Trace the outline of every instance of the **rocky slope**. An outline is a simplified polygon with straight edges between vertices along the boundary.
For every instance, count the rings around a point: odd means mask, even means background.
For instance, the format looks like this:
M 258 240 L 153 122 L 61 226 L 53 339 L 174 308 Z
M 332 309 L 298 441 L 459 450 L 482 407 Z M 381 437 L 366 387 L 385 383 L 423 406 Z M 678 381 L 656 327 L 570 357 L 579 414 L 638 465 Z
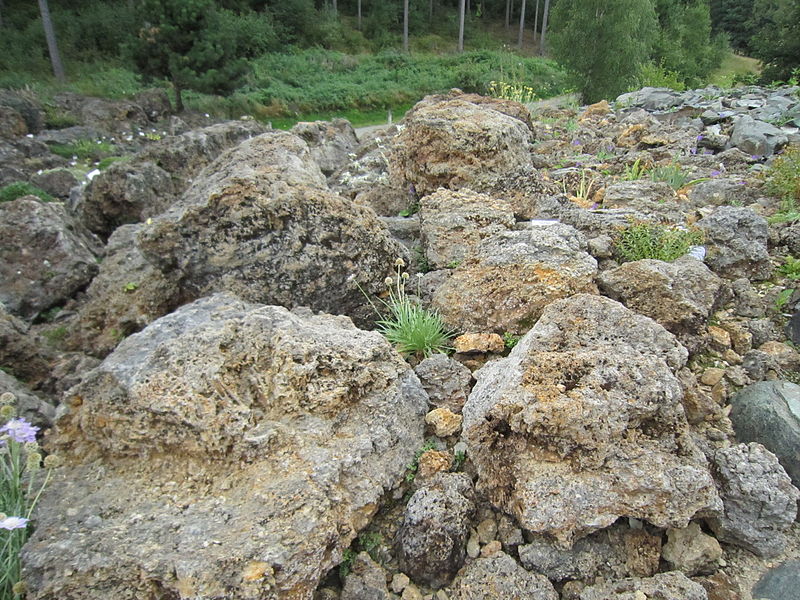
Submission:
M 132 136 L 167 116 L 157 94 L 119 103 L 61 97 L 58 106 L 78 123 L 67 130 L 43 131 L 44 108 L 27 94 L 0 94 L 0 182 L 27 181 L 62 188 L 51 203 L 29 196 L 0 204 L 0 390 L 15 394 L 20 412 L 46 429 L 44 448 L 64 459 L 40 500 L 34 532 L 22 554 L 29 599 L 453 599 L 526 598 L 553 600 L 786 598 L 800 558 L 797 457 L 800 440 L 800 313 L 791 255 L 800 253 L 800 223 L 771 217 L 787 208 L 765 185 L 777 156 L 800 141 L 798 88 L 688 91 L 645 89 L 590 107 L 552 108 L 533 114 L 520 104 L 457 92 L 424 98 L 400 123 L 359 140 L 347 122 L 303 124 L 281 133 L 249 121 L 171 125 L 171 135 Z M 371 297 L 382 295 L 398 257 L 419 283 L 409 287 L 456 331 L 455 353 L 407 363 L 372 326 Z M 675 260 L 623 261 L 615 242 L 632 222 L 696 231 L 696 248 Z M 127 158 L 81 182 L 47 144 L 114 135 Z

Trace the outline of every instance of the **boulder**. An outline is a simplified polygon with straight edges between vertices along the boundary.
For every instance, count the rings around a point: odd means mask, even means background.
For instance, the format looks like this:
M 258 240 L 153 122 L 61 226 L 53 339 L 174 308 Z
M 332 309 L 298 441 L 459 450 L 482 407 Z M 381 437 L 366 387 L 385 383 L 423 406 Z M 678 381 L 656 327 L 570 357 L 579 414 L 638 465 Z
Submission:
M 28 133 L 36 134 L 42 130 L 44 126 L 44 110 L 41 104 L 30 91 L 5 89 L 0 91 L 0 106 L 11 108 L 20 115 L 22 116 Z
M 502 232 L 481 241 L 473 253 L 454 269 L 451 276 L 434 292 L 432 304 L 452 327 L 469 332 L 525 333 L 537 320 L 546 306 L 555 300 L 581 292 L 596 293 L 594 278 L 597 271 L 597 261 L 587 253 L 586 241 L 582 234 L 570 226 L 555 222 L 533 222 L 524 230 Z
M 690 523 L 688 527 L 680 529 L 669 529 L 667 533 L 668 539 L 662 550 L 663 557 L 674 569 L 689 575 L 694 575 L 700 573 L 711 573 L 717 570 L 722 554 L 722 549 L 718 541 L 713 537 L 703 532 L 697 523 Z
M 683 573 L 672 571 L 674 572 L 659 573 L 650 578 L 630 578 L 619 581 L 598 584 L 587 587 L 579 594 L 579 600 L 637 600 L 644 599 L 685 600 L 708 600 L 708 595 L 702 586 L 686 577 Z
M 118 225 L 139 222 L 163 212 L 174 202 L 199 172 L 227 149 L 236 145 L 242 141 L 265 132 L 265 127 L 252 121 L 230 121 L 191 131 L 175 136 L 169 136 L 148 146 L 129 160 L 113 165 L 94 178 L 85 191 L 76 211 L 89 229 L 107 238 Z
M 148 117 L 140 105 L 128 100 L 109 100 L 95 97 L 83 96 L 69 92 L 65 92 L 55 96 L 53 102 L 56 107 L 75 116 L 81 124 L 106 132 L 121 132 L 133 129 L 146 127 L 149 123 Z
M 684 527 L 695 516 L 722 508 L 705 456 L 693 442 L 681 402 L 684 393 L 674 371 L 682 367 L 688 354 L 673 335 L 648 317 L 640 316 L 614 301 L 600 296 L 581 294 L 549 304 L 532 330 L 522 338 L 507 358 L 490 362 L 475 374 L 477 382 L 463 410 L 463 435 L 478 476 L 477 487 L 499 509 L 513 515 L 525 530 L 554 537 L 564 547 L 569 547 L 574 540 L 608 526 L 624 516 L 645 520 L 658 527 Z
M 653 209 L 658 211 L 663 210 L 663 206 L 666 201 L 673 202 L 676 198 L 676 193 L 667 183 L 653 181 L 649 179 L 639 179 L 641 180 L 615 182 L 608 186 L 603 196 L 603 207 L 607 209 L 626 208 L 647 212 Z
M 667 88 L 645 87 L 636 91 L 623 94 L 617 97 L 616 104 L 622 107 L 641 107 L 648 111 L 663 111 L 682 104 L 682 98 L 680 92 Z
M 179 286 L 182 299 L 189 300 L 222 290 L 229 290 L 247 300 L 289 306 L 308 305 L 316 310 L 349 315 L 371 322 L 375 316 L 364 294 L 384 291 L 383 277 L 391 273 L 396 258 L 405 254 L 371 209 L 353 203 L 327 190 L 324 178 L 303 141 L 287 132 L 271 132 L 246 141 L 225 153 L 200 175 L 178 203 L 141 230 L 138 243 L 146 259 Z
M 661 548 L 661 537 L 650 534 L 643 529 L 633 529 L 618 523 L 611 527 L 594 533 L 575 542 L 572 548 L 564 549 L 544 536 L 535 536 L 530 543 L 520 546 L 518 550 L 521 563 L 526 569 L 546 575 L 550 580 L 556 582 L 570 580 L 594 581 L 598 576 L 607 579 L 616 579 L 633 576 L 644 577 L 652 576 L 658 571 Z
M 798 589 L 800 589 L 800 560 L 794 559 L 785 562 L 768 570 L 759 580 L 753 588 L 752 593 L 753 598 L 757 598 L 763 600 L 786 600 L 791 598 L 796 595 Z
M 693 206 L 700 208 L 708 206 L 718 206 L 736 204 L 746 206 L 756 201 L 757 195 L 751 187 L 747 186 L 745 181 L 740 178 L 714 178 L 699 182 L 689 188 L 688 197 Z
M 428 395 L 430 404 L 438 408 L 446 408 L 459 415 L 469 393 L 472 377 L 470 370 L 458 362 L 441 353 L 424 359 L 415 367 L 415 371 Z
M 30 180 L 32 184 L 40 188 L 55 197 L 64 200 L 69 198 L 70 192 L 79 182 L 73 173 L 67 169 L 61 168 L 46 171 L 33 175 Z
M 39 499 L 36 530 L 25 547 L 23 559 L 29 598 L 34 600 L 175 597 L 310 600 L 322 576 L 342 560 L 343 552 L 376 511 L 383 492 L 400 483 L 422 439 L 427 398 L 414 373 L 379 333 L 357 330 L 348 318 L 246 303 L 222 293 L 182 307 L 127 339 L 67 395 L 67 408 L 52 436 L 52 448 L 67 461 Z
M 141 107 L 148 119 L 152 122 L 156 122 L 166 118 L 170 115 L 172 110 L 169 98 L 165 90 L 160 88 L 151 88 L 138 93 L 133 98 L 133 102 Z
M 529 123 L 519 116 L 526 109 L 508 101 L 455 94 L 445 96 L 428 96 L 405 115 L 400 132 L 391 140 L 390 175 L 397 182 L 413 185 L 417 194 L 421 196 L 432 193 L 441 187 L 453 190 L 468 188 L 479 190 L 496 186 L 506 177 L 519 172 L 532 174 L 533 170 L 530 152 L 532 133 Z M 515 105 L 515 117 L 508 114 L 510 105 Z
M 78 348 L 93 355 L 103 357 L 110 353 L 122 339 L 142 329 L 157 318 L 171 312 L 179 303 L 179 290 L 177 284 L 146 260 L 138 246 L 137 235 L 145 225 L 125 225 L 115 230 L 111 236 L 105 250 L 105 256 L 98 273 L 87 289 L 85 302 L 80 305 L 77 323 L 73 326 L 68 341 L 69 347 Z
M 786 548 L 785 532 L 791 527 L 797 514 L 797 503 L 800 493 L 793 485 L 789 477 L 774 455 L 761 445 L 754 442 L 717 450 L 713 457 L 715 477 L 718 482 L 724 510 L 707 521 L 719 540 L 743 547 L 760 556 L 772 557 L 781 554 Z
M 299 122 L 289 131 L 304 140 L 308 145 L 312 156 L 325 176 L 330 176 L 336 171 L 348 164 L 358 145 L 358 141 L 355 131 L 349 121 L 345 119 L 335 119 L 331 121 Z
M 796 487 L 800 487 L 800 464 L 798 464 L 797 453 L 800 446 L 800 386 L 786 381 L 762 381 L 748 386 L 737 393 L 730 401 L 732 407 L 730 418 L 739 441 L 744 442 L 758 442 L 775 454 Z
M 26 319 L 33 319 L 42 311 L 64 302 L 81 289 L 87 286 L 98 270 L 95 254 L 96 244 L 67 214 L 63 206 L 58 203 L 46 203 L 33 196 L 24 196 L 13 201 L 0 203 L 0 238 L 3 242 L 0 252 L 0 300 L 9 312 Z
M 34 393 L 18 380 L 0 369 L 0 394 L 9 393 L 13 394 L 14 400 L 13 404 L 16 409 L 16 416 L 24 419 L 41 429 L 49 428 L 52 424 L 56 413 L 56 407 Z
M 770 156 L 779 151 L 788 143 L 788 139 L 784 132 L 772 124 L 757 120 L 748 115 L 743 115 L 735 120 L 729 143 L 731 147 L 736 147 L 747 154 L 757 156 Z
M 368 553 L 360 552 L 352 562 L 351 572 L 345 578 L 340 600 L 390 600 L 397 597 L 389 592 L 387 585 L 386 572 L 381 566 L 372 560 Z
M 462 566 L 466 557 L 466 546 L 470 522 L 475 510 L 473 486 L 470 478 L 465 473 L 438 473 L 428 480 L 423 487 L 416 491 L 407 504 L 401 527 L 397 534 L 396 549 L 400 567 L 413 580 L 437 588 L 446 584 Z
M 482 240 L 493 235 L 513 229 L 515 222 L 513 209 L 506 201 L 467 190 L 457 192 L 441 189 L 436 192 L 421 199 L 419 215 L 423 247 L 428 263 L 432 269 L 451 268 L 455 267 L 472 253 Z
M 766 280 L 772 275 L 772 265 L 767 251 L 768 227 L 766 220 L 748 208 L 724 206 L 718 208 L 708 216 L 697 222 L 697 226 L 705 232 L 708 252 L 705 262 L 719 276 L 730 279 L 745 277 L 751 280 Z
M 30 331 L 30 326 L 25 322 L 9 313 L 0 302 L 0 367 L 18 379 L 25 381 L 33 388 L 37 387 L 50 375 L 51 352 L 37 343 L 36 338 Z
M 653 319 L 675 335 L 692 352 L 699 350 L 703 344 L 703 335 L 709 318 L 719 303 L 723 281 L 697 259 L 687 256 L 670 263 L 648 259 L 625 263 L 619 267 L 601 272 L 598 278 L 599 287 L 606 295 L 625 304 L 628 308 Z
M 0 105 L 0 139 L 15 139 L 28 133 L 27 125 L 21 114 L 13 108 L 8 106 Z
M 559 596 L 549 581 L 543 575 L 531 573 L 522 568 L 511 556 L 502 552 L 498 552 L 488 557 L 481 557 L 471 562 L 461 570 L 451 586 L 450 599 L 455 600 L 492 600 L 501 598 L 510 599 L 543 600 L 558 600 Z

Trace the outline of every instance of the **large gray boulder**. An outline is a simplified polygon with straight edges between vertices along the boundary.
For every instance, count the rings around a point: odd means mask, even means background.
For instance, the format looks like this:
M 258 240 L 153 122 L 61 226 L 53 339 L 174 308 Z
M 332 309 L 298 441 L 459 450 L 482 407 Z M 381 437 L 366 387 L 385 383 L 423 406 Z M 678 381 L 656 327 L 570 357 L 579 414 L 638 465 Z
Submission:
M 621 302 L 634 311 L 650 317 L 674 334 L 691 351 L 699 350 L 703 342 L 701 335 L 705 332 L 709 317 L 719 302 L 723 281 L 698 260 L 687 256 L 670 263 L 648 259 L 626 263 L 616 268 L 601 272 L 598 278 L 599 286 L 608 296 Z
M 270 132 L 246 141 L 227 152 L 205 170 L 171 209 L 144 226 L 137 239 L 144 257 L 178 285 L 182 298 L 189 301 L 216 291 L 232 291 L 247 300 L 289 306 L 305 305 L 317 310 L 369 319 L 375 317 L 362 291 L 372 293 L 384 290 L 383 279 L 393 271 L 395 258 L 405 255 L 372 210 L 354 203 L 328 191 L 323 176 L 302 139 L 285 132 Z
M 768 225 L 765 219 L 748 208 L 724 206 L 716 209 L 713 213 L 697 222 L 697 226 L 705 232 L 708 251 L 705 261 L 717 275 L 730 279 L 745 277 L 751 280 L 764 280 L 772 275 L 772 265 L 767 251 Z
M 797 501 L 800 495 L 776 457 L 760 444 L 750 443 L 717 450 L 713 458 L 715 473 L 725 510 L 708 521 L 717 538 L 722 541 L 741 546 L 760 556 L 776 556 L 785 550 L 786 540 L 785 533 L 794 522 L 797 512 Z
M 510 556 L 502 552 L 498 552 L 490 556 L 479 558 L 466 566 L 461 570 L 451 586 L 452 593 L 450 597 L 454 600 L 492 600 L 501 598 L 510 599 L 541 600 L 558 600 L 558 594 L 546 577 L 540 574 L 530 573 L 523 568 Z
M 97 272 L 98 268 L 95 252 L 98 244 L 71 219 L 61 203 L 46 203 L 33 196 L 25 196 L 9 202 L 0 203 L 0 300 L 9 312 L 25 319 L 33 319 L 42 311 L 62 303 L 88 284 Z
M 763 381 L 748 386 L 737 393 L 731 400 L 732 409 L 730 415 L 737 439 L 742 442 L 758 442 L 777 456 L 795 486 L 800 487 L 800 463 L 798 459 L 798 450 L 800 446 L 800 386 L 786 381 Z
M 742 115 L 735 120 L 729 143 L 731 147 L 736 147 L 748 154 L 756 156 L 769 156 L 782 149 L 788 142 L 788 138 L 782 130 L 772 124 L 757 120 L 748 115 Z
M 308 144 L 311 154 L 325 175 L 329 176 L 350 162 L 350 157 L 358 146 L 358 141 L 355 131 L 349 121 L 342 119 L 334 119 L 330 121 L 300 122 L 291 128 L 290 132 L 301 138 Z
M 432 304 L 452 327 L 469 332 L 507 332 L 522 334 L 528 331 L 551 302 L 578 293 L 597 293 L 594 280 L 597 270 L 597 261 L 588 254 L 586 241 L 583 235 L 571 226 L 555 222 L 532 222 L 526 230 L 501 232 L 482 240 L 471 254 L 453 270 L 452 274 L 434 293 Z
M 397 553 L 401 569 L 414 580 L 437 588 L 447 583 L 462 566 L 466 557 L 466 546 L 470 522 L 475 510 L 473 485 L 469 477 L 463 473 L 439 473 L 413 494 L 407 505 L 402 524 L 397 536 Z
M 645 520 L 658 527 L 685 527 L 694 516 L 722 508 L 705 456 L 693 442 L 681 402 L 684 392 L 674 372 L 686 362 L 687 352 L 665 328 L 605 297 L 580 294 L 548 305 L 532 330 L 520 341 L 507 358 L 491 362 L 475 374 L 477 382 L 463 410 L 463 435 L 478 476 L 477 487 L 497 508 L 514 515 L 521 526 L 533 532 L 552 536 L 567 548 L 576 539 L 610 525 L 623 516 Z
M 0 302 L 0 368 L 35 388 L 50 376 L 52 352 L 37 341 L 36 337 L 31 333 L 29 324 L 9 313 Z
M 120 225 L 139 222 L 163 212 L 174 202 L 200 171 L 227 149 L 245 140 L 266 132 L 265 127 L 253 121 L 230 121 L 191 131 L 175 136 L 169 136 L 147 147 L 129 160 L 113 165 L 94 178 L 85 190 L 76 210 L 87 227 L 95 233 L 107 237 Z
M 36 530 L 23 551 L 28 597 L 35 600 L 74 600 L 139 599 L 152 595 L 201 598 L 310 599 L 322 576 L 342 560 L 342 553 L 374 514 L 384 492 L 400 482 L 422 439 L 427 398 L 414 373 L 379 333 L 357 330 L 347 318 L 245 303 L 221 293 L 183 307 L 128 338 L 69 394 L 53 437 L 53 447 L 67 462 L 39 499 Z

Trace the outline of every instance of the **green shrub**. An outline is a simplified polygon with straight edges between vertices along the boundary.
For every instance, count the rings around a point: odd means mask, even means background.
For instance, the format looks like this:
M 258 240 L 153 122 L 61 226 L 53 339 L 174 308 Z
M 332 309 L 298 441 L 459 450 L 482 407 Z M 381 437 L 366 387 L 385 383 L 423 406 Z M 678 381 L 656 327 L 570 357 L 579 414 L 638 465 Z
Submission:
M 52 202 L 56 199 L 43 190 L 27 182 L 15 182 L 0 188 L 0 203 L 11 201 L 26 195 L 33 195 L 46 202 Z
M 702 244 L 704 239 L 703 233 L 695 229 L 689 230 L 660 224 L 645 222 L 636 222 L 618 231 L 615 237 L 613 246 L 615 256 L 622 262 L 627 262 L 645 259 L 655 259 L 670 262 L 686 254 L 691 246 Z
M 635 85 L 630 88 L 630 92 L 645 87 L 664 87 L 679 91 L 684 91 L 687 87 L 677 72 L 668 70 L 664 68 L 663 63 L 657 64 L 653 62 L 648 62 L 640 66 L 640 70 Z
M 792 255 L 787 256 L 782 265 L 778 267 L 777 272 L 791 280 L 800 280 L 800 259 L 796 259 Z
M 87 140 L 79 140 L 71 144 L 51 144 L 49 147 L 51 152 L 55 154 L 69 159 L 75 157 L 81 160 L 87 160 L 98 161 L 108 157 L 113 153 L 115 149 L 113 145 L 107 142 Z

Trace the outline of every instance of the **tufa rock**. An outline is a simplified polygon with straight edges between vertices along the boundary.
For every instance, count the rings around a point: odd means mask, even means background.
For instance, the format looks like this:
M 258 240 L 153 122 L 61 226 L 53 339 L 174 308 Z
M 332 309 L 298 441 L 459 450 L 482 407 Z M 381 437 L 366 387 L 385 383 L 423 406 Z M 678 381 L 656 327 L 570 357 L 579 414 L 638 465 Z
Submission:
M 663 558 L 675 569 L 691 576 L 700 573 L 710 573 L 716 570 L 722 557 L 722 549 L 718 541 L 713 537 L 702 532 L 699 525 L 693 522 L 688 527 L 680 529 L 671 528 L 667 532 L 668 540 L 662 551 Z
M 746 278 L 753 280 L 764 280 L 772 275 L 772 266 L 767 250 L 768 228 L 766 220 L 748 208 L 724 206 L 716 209 L 713 213 L 697 222 L 697 227 L 705 232 L 708 251 L 706 262 L 713 271 L 722 277 L 731 279 Z
M 390 593 L 387 586 L 386 573 L 380 565 L 373 561 L 367 552 L 360 552 L 353 561 L 351 571 L 345 580 L 341 595 L 341 600 L 390 600 L 397 597 Z
M 341 561 L 343 552 L 376 511 L 382 494 L 400 482 L 422 439 L 426 396 L 413 372 L 379 333 L 357 330 L 347 318 L 245 303 L 229 295 L 217 294 L 181 308 L 128 338 L 69 394 L 51 444 L 68 461 L 40 498 L 36 532 L 27 543 L 24 558 L 28 597 L 34 600 L 142 598 L 154 593 L 172 596 L 310 600 L 322 576 Z
M 659 573 L 650 578 L 631 578 L 609 583 L 601 583 L 584 588 L 579 595 L 579 600 L 645 600 L 649 599 L 680 600 L 708 600 L 707 593 L 701 585 L 692 581 L 682 573 L 673 570 L 673 572 Z
M 331 121 L 299 122 L 290 129 L 291 133 L 296 135 L 305 141 L 308 145 L 312 156 L 319 166 L 324 175 L 329 176 L 349 163 L 351 154 L 356 150 L 358 143 L 356 133 L 349 121 L 342 119 L 335 119 Z
M 444 354 L 439 353 L 422 360 L 414 369 L 429 397 L 429 401 L 432 406 L 439 408 L 447 408 L 453 413 L 460 414 L 464 403 L 469 393 L 472 378 L 472 374 L 467 368 Z
M 558 594 L 544 575 L 531 573 L 522 568 L 512 557 L 499 551 L 487 557 L 482 557 L 472 561 L 460 571 L 451 586 L 451 600 L 493 600 L 498 598 L 536 600 L 558 600 Z

